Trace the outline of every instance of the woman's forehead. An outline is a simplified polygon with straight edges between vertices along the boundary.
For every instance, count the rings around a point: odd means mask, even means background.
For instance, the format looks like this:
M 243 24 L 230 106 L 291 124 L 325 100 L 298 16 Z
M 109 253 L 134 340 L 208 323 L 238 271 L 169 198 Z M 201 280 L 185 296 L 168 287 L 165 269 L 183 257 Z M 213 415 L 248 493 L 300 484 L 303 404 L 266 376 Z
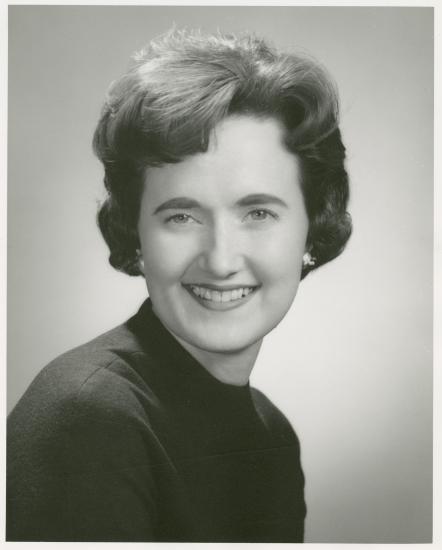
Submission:
M 165 196 L 171 192 L 184 194 L 190 190 L 206 192 L 212 187 L 229 192 L 235 191 L 240 194 L 263 193 L 276 189 L 287 180 L 292 183 L 298 179 L 299 173 L 298 160 L 295 154 L 288 151 L 283 142 L 283 127 L 276 119 L 270 118 L 262 119 L 250 117 L 230 117 L 219 124 L 213 132 L 208 151 L 190 156 L 178 163 L 149 168 L 146 172 L 146 182 L 148 190 Z

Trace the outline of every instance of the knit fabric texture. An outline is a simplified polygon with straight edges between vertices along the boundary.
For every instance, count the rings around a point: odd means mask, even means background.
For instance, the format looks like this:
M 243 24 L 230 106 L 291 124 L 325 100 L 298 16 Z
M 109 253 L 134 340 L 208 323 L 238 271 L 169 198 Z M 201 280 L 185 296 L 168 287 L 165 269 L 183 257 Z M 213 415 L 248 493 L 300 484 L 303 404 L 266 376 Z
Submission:
M 300 462 L 299 442 L 287 419 L 261 392 L 247 385 L 236 386 L 219 382 L 185 350 L 155 316 L 150 300 L 146 300 L 137 314 L 124 324 L 57 358 L 41 371 L 8 417 L 7 432 L 7 541 L 72 541 L 131 542 L 150 541 L 213 542 L 302 542 L 306 509 L 304 499 L 304 478 Z

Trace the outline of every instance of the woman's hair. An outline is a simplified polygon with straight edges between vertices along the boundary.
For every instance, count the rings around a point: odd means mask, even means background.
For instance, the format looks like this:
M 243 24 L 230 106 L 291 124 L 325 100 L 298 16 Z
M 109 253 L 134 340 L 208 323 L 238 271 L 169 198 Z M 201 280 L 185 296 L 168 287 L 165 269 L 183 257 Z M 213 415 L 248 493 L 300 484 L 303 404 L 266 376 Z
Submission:
M 306 55 L 279 53 L 262 40 L 250 35 L 204 35 L 200 32 L 175 30 L 151 43 L 134 57 L 135 63 L 127 73 L 111 85 L 93 140 L 94 150 L 106 169 L 104 181 L 108 194 L 98 213 L 98 224 L 110 250 L 110 262 L 113 267 L 131 275 L 140 275 L 138 223 L 140 204 L 147 167 L 179 162 L 187 156 L 207 151 L 212 130 L 224 118 L 234 114 L 277 118 L 285 128 L 285 146 L 299 158 L 301 169 L 301 184 L 309 222 L 307 247 L 316 261 L 314 266 L 304 266 L 301 276 L 338 256 L 342 251 L 351 233 L 351 219 L 346 210 L 349 194 L 347 173 L 344 166 L 345 152 L 338 126 L 338 99 L 335 85 L 323 67 Z

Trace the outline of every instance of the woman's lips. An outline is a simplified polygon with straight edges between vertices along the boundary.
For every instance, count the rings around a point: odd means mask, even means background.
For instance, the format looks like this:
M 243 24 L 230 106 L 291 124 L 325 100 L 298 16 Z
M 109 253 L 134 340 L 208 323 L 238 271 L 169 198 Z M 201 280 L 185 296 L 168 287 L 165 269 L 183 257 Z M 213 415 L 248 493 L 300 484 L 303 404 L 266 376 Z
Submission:
M 213 285 L 191 284 L 185 284 L 183 285 L 190 294 L 193 297 L 201 304 L 211 309 L 215 308 L 216 309 L 224 308 L 241 304 L 256 291 L 259 287 L 255 285 L 251 286 L 245 286 L 217 287 Z

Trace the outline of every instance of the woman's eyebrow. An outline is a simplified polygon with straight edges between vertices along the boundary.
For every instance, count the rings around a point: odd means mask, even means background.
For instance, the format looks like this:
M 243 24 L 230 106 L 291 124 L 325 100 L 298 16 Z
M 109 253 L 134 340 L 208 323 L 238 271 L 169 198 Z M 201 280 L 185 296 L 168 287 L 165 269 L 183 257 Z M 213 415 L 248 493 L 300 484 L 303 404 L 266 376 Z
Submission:
M 276 196 L 269 194 L 261 193 L 256 194 L 251 194 L 244 197 L 237 201 L 237 206 L 248 206 L 270 204 L 276 204 L 283 207 L 288 208 L 288 204 L 280 198 Z
M 243 197 L 236 202 L 236 206 L 244 207 L 257 205 L 276 204 L 283 207 L 288 208 L 288 204 L 280 198 L 274 195 L 262 193 L 255 194 L 251 194 Z M 173 209 L 185 209 L 200 208 L 201 204 L 197 201 L 188 197 L 176 197 L 168 200 L 161 204 L 154 210 L 153 215 L 154 215 L 162 211 Z
M 161 204 L 154 210 L 153 214 L 156 214 L 162 211 L 172 209 L 190 209 L 200 207 L 200 203 L 193 199 L 186 197 L 177 197 L 168 200 Z

